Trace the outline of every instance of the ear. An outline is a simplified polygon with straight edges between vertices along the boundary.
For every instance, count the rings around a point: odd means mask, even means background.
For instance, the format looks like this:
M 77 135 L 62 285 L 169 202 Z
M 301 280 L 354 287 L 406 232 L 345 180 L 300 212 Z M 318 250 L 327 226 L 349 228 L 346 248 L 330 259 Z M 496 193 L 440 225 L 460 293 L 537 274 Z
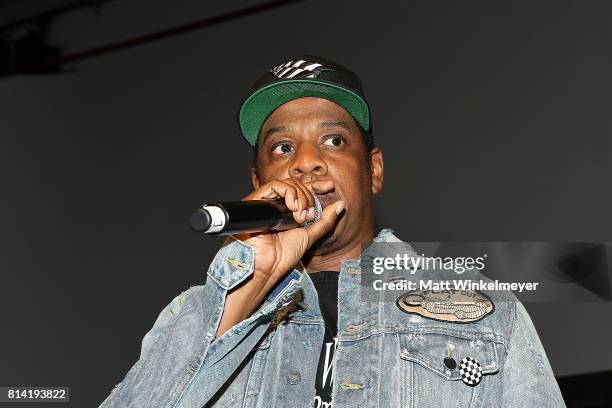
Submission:
M 384 169 L 383 154 L 381 148 L 375 147 L 370 153 L 370 157 L 372 170 L 371 185 L 373 194 L 379 193 L 382 189 L 384 182 Z
M 260 184 L 255 167 L 251 167 L 251 178 L 252 184 L 255 190 L 259 188 Z

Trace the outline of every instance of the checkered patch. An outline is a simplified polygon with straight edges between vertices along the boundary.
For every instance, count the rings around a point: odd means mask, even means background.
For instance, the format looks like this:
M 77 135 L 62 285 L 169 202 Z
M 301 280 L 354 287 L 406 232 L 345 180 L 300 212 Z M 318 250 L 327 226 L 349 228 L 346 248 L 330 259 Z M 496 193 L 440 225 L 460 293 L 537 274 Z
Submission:
M 481 364 L 476 360 L 470 357 L 467 357 L 462 359 L 459 365 L 459 372 L 464 383 L 470 386 L 475 386 L 479 384 L 481 380 L 482 375 L 482 371 Z
M 323 66 L 319 63 L 310 63 L 304 60 L 299 60 L 295 61 L 289 61 L 275 67 L 269 71 L 279 78 L 316 78 Z

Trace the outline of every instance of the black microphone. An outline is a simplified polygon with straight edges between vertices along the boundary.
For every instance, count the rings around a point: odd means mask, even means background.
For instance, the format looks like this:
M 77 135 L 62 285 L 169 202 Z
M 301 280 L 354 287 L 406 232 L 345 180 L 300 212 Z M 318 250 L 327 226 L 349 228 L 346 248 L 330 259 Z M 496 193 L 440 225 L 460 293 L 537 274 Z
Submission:
M 192 229 L 197 232 L 218 235 L 227 235 L 241 233 L 247 233 L 271 231 L 278 231 L 310 225 L 320 219 L 322 208 L 319 200 L 315 194 L 315 218 L 301 225 L 296 223 L 291 210 L 286 207 L 285 199 L 213 202 L 207 203 L 192 214 L 189 221 Z

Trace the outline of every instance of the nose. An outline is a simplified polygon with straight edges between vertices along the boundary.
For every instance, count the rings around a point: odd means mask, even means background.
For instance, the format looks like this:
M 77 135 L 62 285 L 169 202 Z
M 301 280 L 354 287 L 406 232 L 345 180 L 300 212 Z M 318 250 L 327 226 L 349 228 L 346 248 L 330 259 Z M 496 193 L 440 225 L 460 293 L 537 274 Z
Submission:
M 303 143 L 299 145 L 295 154 L 289 170 L 291 176 L 294 177 L 299 178 L 305 175 L 315 175 L 320 176 L 326 174 L 328 169 L 325 161 L 321 154 L 321 153 L 317 146 L 310 143 Z

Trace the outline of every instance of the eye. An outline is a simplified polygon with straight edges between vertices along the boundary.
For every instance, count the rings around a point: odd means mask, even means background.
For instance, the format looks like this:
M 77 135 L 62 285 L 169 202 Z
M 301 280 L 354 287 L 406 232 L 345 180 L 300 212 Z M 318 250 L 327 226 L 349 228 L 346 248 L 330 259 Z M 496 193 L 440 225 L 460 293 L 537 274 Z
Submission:
M 330 135 L 324 140 L 323 144 L 327 146 L 339 147 L 337 146 L 339 146 L 345 142 L 344 138 L 340 135 Z
M 290 152 L 293 150 L 293 146 L 290 144 L 286 142 L 280 142 L 273 146 L 273 148 L 272 152 L 276 154 L 285 154 Z

